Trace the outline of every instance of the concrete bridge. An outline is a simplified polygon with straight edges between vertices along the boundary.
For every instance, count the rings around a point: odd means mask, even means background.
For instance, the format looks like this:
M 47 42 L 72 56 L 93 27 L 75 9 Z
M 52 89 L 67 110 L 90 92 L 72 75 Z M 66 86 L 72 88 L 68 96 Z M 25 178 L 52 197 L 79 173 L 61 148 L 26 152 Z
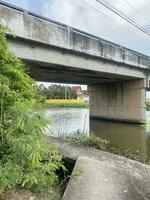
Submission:
M 10 32 L 8 35 L 8 40 L 10 48 L 18 58 L 21 58 L 30 68 L 29 73 L 36 81 L 47 81 L 54 82 L 86 84 L 88 85 L 90 97 L 90 115 L 94 117 L 131 122 L 139 122 L 145 119 L 145 92 L 149 87 L 150 57 L 148 57 L 139 53 L 92 35 L 58 22 L 42 17 L 38 15 L 10 5 L 0 1 L 0 19 L 1 23 L 8 26 L 16 35 L 15 39 Z

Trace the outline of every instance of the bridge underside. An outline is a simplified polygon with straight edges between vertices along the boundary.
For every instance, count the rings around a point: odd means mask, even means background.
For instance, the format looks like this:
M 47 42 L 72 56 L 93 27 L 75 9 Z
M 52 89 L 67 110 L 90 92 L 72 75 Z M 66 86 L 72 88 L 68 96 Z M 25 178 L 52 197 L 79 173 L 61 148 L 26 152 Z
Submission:
M 30 68 L 29 73 L 35 80 L 39 81 L 54 82 L 64 83 L 87 84 L 89 92 L 90 100 L 90 116 L 97 118 L 110 120 L 131 122 L 138 123 L 142 122 L 145 118 L 145 79 L 135 79 L 128 77 L 122 76 L 118 76 L 111 74 L 96 72 L 88 70 L 83 70 L 76 68 L 70 68 L 63 66 L 51 65 L 47 65 L 40 63 L 36 63 L 25 61 Z
M 104 73 L 96 71 L 82 69 L 70 67 L 62 66 L 54 64 L 50 64 L 35 62 L 24 60 L 23 61 L 25 62 L 29 69 L 29 75 L 34 79 L 37 81 L 50 82 L 62 83 L 79 84 L 83 84 L 90 85 L 107 82 L 117 82 L 127 80 L 131 80 L 136 79 L 136 78 L 125 76 L 116 75 L 112 74 Z
M 53 82 L 65 83 L 86 84 L 89 86 L 90 105 L 90 116 L 92 117 L 123 121 L 139 123 L 145 119 L 145 102 L 146 78 L 143 70 L 139 70 L 135 67 L 129 66 L 119 63 L 115 63 L 112 61 L 107 61 L 94 57 L 90 57 L 85 54 L 79 54 L 76 52 L 68 52 L 67 50 L 45 45 L 39 45 L 30 41 L 25 41 L 15 40 L 9 39 L 9 44 L 11 49 L 15 54 L 16 56 L 20 58 L 26 63 L 29 68 L 29 73 L 31 77 L 38 81 Z
M 38 81 L 62 82 L 73 83 L 92 84 L 104 82 L 108 82 L 126 80 L 138 79 L 145 78 L 142 67 L 140 70 L 136 67 L 135 67 L 121 63 L 117 63 L 111 60 L 106 60 L 102 59 L 92 56 L 88 56 L 87 54 L 79 53 L 75 51 L 68 51 L 67 49 L 59 48 L 52 46 L 39 43 L 28 40 L 24 40 L 19 38 L 8 38 L 9 45 L 11 50 L 13 51 L 16 56 L 20 58 L 29 66 L 30 70 L 30 75 Z

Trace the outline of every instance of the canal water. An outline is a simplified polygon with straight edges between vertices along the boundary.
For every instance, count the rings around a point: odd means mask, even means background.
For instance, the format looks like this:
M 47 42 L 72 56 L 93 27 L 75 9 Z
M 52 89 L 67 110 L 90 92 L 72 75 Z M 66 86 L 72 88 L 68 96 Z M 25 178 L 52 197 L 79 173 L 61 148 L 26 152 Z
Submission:
M 150 131 L 144 127 L 140 125 L 136 124 L 130 124 L 126 123 L 114 122 L 99 120 L 89 119 L 89 109 L 73 108 L 53 108 L 47 110 L 46 115 L 52 119 L 50 126 L 49 124 L 49 129 L 48 133 L 53 135 L 56 136 L 60 136 L 66 134 L 70 134 L 79 130 L 87 135 L 92 134 L 98 137 L 109 140 L 110 141 L 112 145 L 125 148 L 129 148 L 133 151 L 139 151 L 150 158 Z M 150 112 L 147 112 L 147 120 L 150 120 Z

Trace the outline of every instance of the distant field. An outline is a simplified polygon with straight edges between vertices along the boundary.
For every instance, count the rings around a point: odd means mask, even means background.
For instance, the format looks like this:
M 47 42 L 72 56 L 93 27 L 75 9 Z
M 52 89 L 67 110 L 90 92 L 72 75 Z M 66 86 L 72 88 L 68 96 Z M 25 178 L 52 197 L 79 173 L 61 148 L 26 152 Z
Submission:
M 62 107 L 66 108 L 64 107 L 73 108 L 88 108 L 89 105 L 87 105 L 89 104 L 84 102 L 84 101 L 76 99 L 49 99 L 45 100 L 45 102 L 47 104 L 45 104 L 47 108 L 54 107 L 60 107 L 64 108 Z
M 149 103 L 150 105 L 150 99 L 146 99 L 146 103 Z
M 52 103 L 59 103 L 57 104 L 62 103 L 83 103 L 83 101 L 78 99 L 47 99 L 46 98 L 45 103 L 49 103 L 47 104 Z

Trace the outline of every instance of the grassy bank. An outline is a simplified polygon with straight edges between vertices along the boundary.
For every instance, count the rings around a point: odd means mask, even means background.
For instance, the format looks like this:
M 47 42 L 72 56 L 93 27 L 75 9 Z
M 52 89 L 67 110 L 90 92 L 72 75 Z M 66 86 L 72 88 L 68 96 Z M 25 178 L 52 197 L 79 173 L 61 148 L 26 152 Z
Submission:
M 49 108 L 87 108 L 89 107 L 88 103 L 86 103 L 80 100 L 76 99 L 48 99 L 50 100 L 46 100 L 44 106 L 44 107 Z
M 48 104 L 44 104 L 44 107 L 49 108 L 88 108 L 89 107 L 88 104 L 84 103 L 50 103 Z
M 96 149 L 105 151 L 116 154 L 122 156 L 138 161 L 142 163 L 147 163 L 149 162 L 148 158 L 137 150 L 138 151 L 134 152 L 130 149 L 127 149 L 119 147 L 113 145 L 107 140 L 94 136 L 95 135 L 88 136 L 78 131 L 77 132 L 72 134 L 72 135 L 68 137 L 69 136 L 62 136 L 61 135 L 62 139 L 80 144 L 87 146 L 92 147 Z

